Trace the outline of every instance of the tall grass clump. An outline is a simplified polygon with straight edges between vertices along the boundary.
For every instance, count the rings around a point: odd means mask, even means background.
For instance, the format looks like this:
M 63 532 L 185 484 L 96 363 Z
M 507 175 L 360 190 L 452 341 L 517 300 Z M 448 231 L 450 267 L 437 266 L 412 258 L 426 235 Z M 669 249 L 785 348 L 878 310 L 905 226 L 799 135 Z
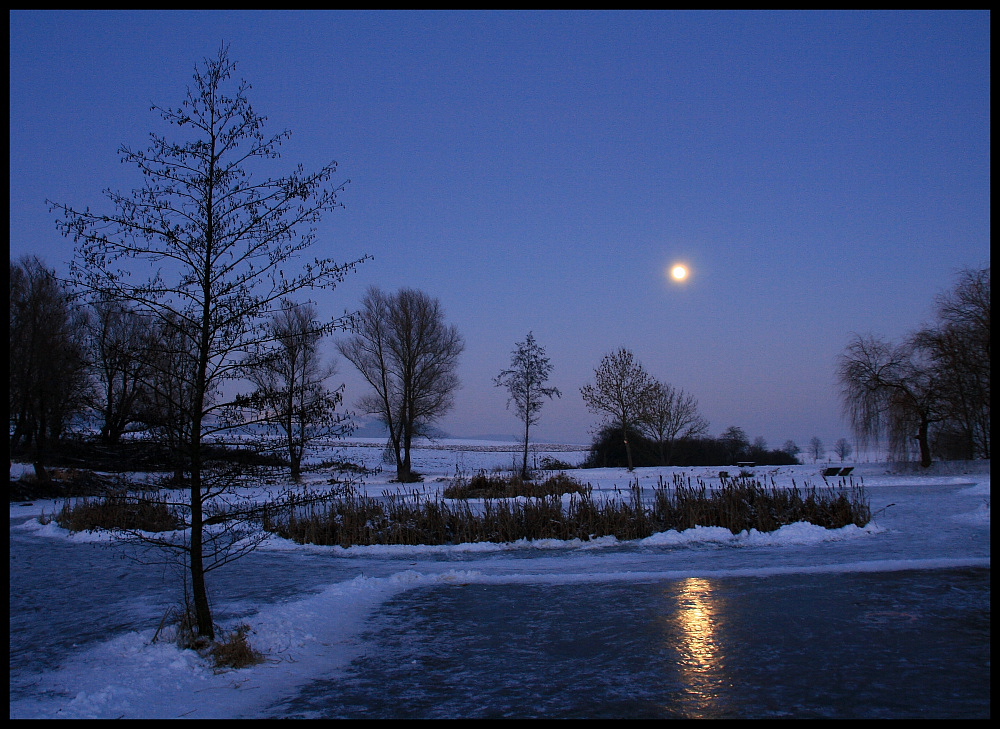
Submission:
M 73 502 L 65 501 L 60 510 L 51 517 L 60 527 L 75 532 L 101 530 L 122 530 L 156 532 L 173 531 L 184 527 L 183 520 L 165 496 L 155 493 L 131 491 L 91 499 L 86 496 Z
M 186 597 L 184 603 L 181 607 L 172 606 L 165 614 L 152 639 L 152 644 L 164 640 L 171 640 L 181 649 L 194 650 L 211 659 L 216 673 L 220 673 L 230 669 L 239 669 L 263 663 L 267 660 L 264 654 L 252 646 L 247 635 L 253 632 L 249 625 L 241 624 L 230 630 L 219 628 L 220 636 L 214 641 L 198 634 L 194 608 Z

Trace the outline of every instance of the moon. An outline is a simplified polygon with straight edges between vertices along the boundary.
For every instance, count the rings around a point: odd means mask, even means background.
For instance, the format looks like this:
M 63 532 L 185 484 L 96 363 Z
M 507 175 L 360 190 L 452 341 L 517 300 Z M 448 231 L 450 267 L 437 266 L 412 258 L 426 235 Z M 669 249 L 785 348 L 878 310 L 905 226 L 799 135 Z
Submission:
M 677 264 L 671 267 L 670 274 L 673 279 L 678 282 L 683 281 L 688 278 L 689 272 L 687 267 L 681 264 Z

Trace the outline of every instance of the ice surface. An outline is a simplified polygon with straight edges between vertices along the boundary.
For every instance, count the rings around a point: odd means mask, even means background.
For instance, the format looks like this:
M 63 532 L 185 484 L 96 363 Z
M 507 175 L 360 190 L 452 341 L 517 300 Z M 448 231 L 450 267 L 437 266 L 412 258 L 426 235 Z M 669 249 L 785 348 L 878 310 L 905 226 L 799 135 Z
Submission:
M 767 535 L 706 528 L 659 534 L 644 540 L 460 545 L 440 547 L 316 547 L 272 538 L 254 553 L 209 576 L 216 617 L 222 625 L 250 624 L 254 646 L 268 654 L 267 664 L 216 674 L 205 659 L 164 642 L 149 642 L 167 609 L 181 599 L 181 577 L 168 570 L 135 564 L 102 535 L 71 535 L 36 518 L 55 503 L 11 504 L 11 718 L 216 718 L 288 716 L 513 717 L 834 716 L 839 718 L 924 716 L 989 717 L 989 472 L 898 476 L 885 473 L 885 464 L 859 464 L 854 476 L 868 491 L 876 519 L 869 527 L 828 530 L 800 523 Z M 511 465 L 513 452 L 478 443 L 479 450 L 429 449 L 418 451 L 416 469 L 425 474 L 424 489 L 442 488 L 448 475 Z M 635 478 L 650 487 L 675 469 L 574 471 L 599 493 L 612 494 Z M 758 470 L 779 484 L 821 482 L 813 466 Z M 370 444 L 346 454 L 377 463 L 382 453 Z M 373 495 L 392 487 L 384 473 L 365 485 Z M 684 616 L 701 615 L 705 625 L 684 631 Z M 714 469 L 680 469 L 685 476 L 711 478 Z M 553 450 L 564 461 L 583 454 Z M 694 656 L 692 642 L 704 642 L 704 652 Z

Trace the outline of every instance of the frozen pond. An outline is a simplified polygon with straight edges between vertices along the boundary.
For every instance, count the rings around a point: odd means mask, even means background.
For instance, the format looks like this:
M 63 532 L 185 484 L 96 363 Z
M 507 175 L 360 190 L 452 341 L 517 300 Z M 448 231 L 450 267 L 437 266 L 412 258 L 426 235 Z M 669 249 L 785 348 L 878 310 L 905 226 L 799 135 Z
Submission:
M 170 570 L 139 566 L 93 535 L 72 535 L 32 518 L 51 504 L 11 505 L 10 614 L 11 718 L 145 718 L 325 717 L 376 718 L 671 718 L 676 717 L 989 718 L 990 612 L 989 472 L 895 476 L 874 465 L 859 469 L 878 517 L 870 527 L 829 530 L 797 524 L 767 535 L 699 529 L 636 541 L 343 549 L 292 544 L 278 538 L 208 578 L 217 620 L 224 625 L 247 622 L 269 662 L 237 672 L 215 675 L 195 653 L 149 642 L 166 609 L 179 602 L 181 582 Z M 454 472 L 458 458 L 474 469 L 488 452 L 435 452 L 428 452 L 425 474 Z M 574 472 L 608 493 L 630 479 L 623 471 Z M 795 467 L 774 475 L 778 482 L 801 481 L 817 469 Z M 642 469 L 636 474 L 644 484 L 672 474 L 670 469 Z M 367 487 L 375 494 L 388 485 L 375 480 Z
M 267 716 L 295 718 L 807 718 L 988 718 L 990 714 L 990 612 L 989 569 L 772 576 L 757 578 L 691 578 L 653 583 L 565 585 L 475 585 L 418 589 L 387 603 L 366 636 L 367 650 L 341 675 L 309 684 L 296 696 L 269 708 Z

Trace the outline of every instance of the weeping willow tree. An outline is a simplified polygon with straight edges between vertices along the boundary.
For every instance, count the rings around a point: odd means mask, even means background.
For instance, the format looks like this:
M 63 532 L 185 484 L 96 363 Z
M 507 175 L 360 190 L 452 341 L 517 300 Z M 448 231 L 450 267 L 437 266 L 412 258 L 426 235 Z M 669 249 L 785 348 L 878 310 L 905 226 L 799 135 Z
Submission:
M 921 350 L 911 343 L 895 345 L 870 335 L 855 337 L 841 356 L 838 368 L 838 375 L 845 412 L 858 439 L 862 444 L 877 443 L 883 437 L 887 437 L 891 455 L 904 457 L 911 441 L 915 439 L 918 445 L 921 465 L 926 468 L 932 463 L 931 426 L 943 419 L 942 385 L 934 369 L 922 356 Z
M 845 413 L 861 443 L 871 443 L 887 436 L 891 456 L 905 458 L 914 440 L 919 448 L 921 466 L 930 466 L 934 450 L 954 458 L 990 458 L 990 268 L 962 271 L 954 288 L 937 298 L 937 321 L 915 332 L 899 345 L 871 336 L 855 335 L 839 358 L 837 373 Z

